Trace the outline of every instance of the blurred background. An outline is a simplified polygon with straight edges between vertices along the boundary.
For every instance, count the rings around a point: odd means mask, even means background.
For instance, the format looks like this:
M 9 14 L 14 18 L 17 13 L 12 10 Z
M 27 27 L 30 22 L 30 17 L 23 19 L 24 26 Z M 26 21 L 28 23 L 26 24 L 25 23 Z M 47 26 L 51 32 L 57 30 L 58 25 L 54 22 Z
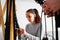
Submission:
M 36 8 L 38 10 L 40 17 L 41 15 L 42 7 L 33 0 L 15 0 L 16 6 L 16 10 L 17 20 L 20 28 L 23 28 L 25 30 L 26 25 L 29 23 L 26 17 L 26 10 L 30 9 L 31 8 Z M 52 35 L 52 18 L 51 17 L 49 18 L 46 17 L 47 25 L 47 31 L 49 35 Z M 45 26 L 44 13 L 42 15 L 42 30 L 43 28 L 42 33 L 42 38 L 44 36 L 45 32 Z M 3 40 L 2 30 L 2 26 L 0 24 L 0 40 Z M 54 29 L 54 39 L 55 37 L 55 17 L 53 17 L 53 21 Z M 6 1 L 7 0 L 1 0 L 2 8 L 3 10 L 4 5 Z M 4 19 L 4 24 L 6 20 L 6 12 L 5 10 Z

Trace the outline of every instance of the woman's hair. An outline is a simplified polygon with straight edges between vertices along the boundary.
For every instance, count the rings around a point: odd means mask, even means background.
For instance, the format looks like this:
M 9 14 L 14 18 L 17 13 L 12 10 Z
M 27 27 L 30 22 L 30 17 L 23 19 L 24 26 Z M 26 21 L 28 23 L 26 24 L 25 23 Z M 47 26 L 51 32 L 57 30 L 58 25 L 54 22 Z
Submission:
M 29 12 L 33 14 L 36 14 L 35 21 L 35 23 L 37 23 L 41 22 L 41 18 L 40 17 L 37 9 L 30 9 L 26 11 L 26 13 Z

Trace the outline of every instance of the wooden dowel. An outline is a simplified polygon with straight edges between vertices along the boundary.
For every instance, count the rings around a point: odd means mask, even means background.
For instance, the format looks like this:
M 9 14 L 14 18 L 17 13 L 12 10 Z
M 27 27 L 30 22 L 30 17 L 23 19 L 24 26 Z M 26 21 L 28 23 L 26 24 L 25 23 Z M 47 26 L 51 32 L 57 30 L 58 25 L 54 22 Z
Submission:
M 10 22 L 11 20 L 10 25 L 10 40 L 14 40 L 14 30 L 13 19 L 13 2 L 12 4 L 11 15 L 11 17 Z

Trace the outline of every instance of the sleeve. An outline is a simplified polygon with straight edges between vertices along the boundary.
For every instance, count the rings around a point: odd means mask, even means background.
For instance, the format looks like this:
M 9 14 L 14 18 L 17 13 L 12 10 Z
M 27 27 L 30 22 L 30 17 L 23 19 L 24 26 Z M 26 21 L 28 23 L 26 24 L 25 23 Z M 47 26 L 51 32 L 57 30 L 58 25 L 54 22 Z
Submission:
M 37 39 L 40 40 L 39 37 L 35 36 L 28 33 L 28 29 L 29 29 L 29 24 L 28 25 L 26 25 L 26 32 L 27 32 L 27 34 L 26 35 L 28 36 L 28 40 L 32 39 L 32 40 L 35 40 Z M 39 31 L 40 32 L 40 31 Z M 39 34 L 40 34 L 40 33 Z
M 26 35 L 28 40 L 41 40 L 37 37 L 27 33 Z
M 40 25 L 37 32 L 37 37 L 41 38 L 42 28 L 42 24 L 40 24 Z
M 28 29 L 29 27 L 27 23 L 26 28 L 26 32 L 28 32 Z

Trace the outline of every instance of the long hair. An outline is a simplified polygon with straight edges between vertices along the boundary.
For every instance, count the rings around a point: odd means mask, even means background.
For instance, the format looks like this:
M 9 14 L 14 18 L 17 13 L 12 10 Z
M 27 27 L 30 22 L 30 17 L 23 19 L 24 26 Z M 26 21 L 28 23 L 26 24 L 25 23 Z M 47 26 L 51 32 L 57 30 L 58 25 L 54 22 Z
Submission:
M 27 13 L 28 12 L 35 14 L 36 14 L 35 21 L 35 23 L 37 23 L 41 22 L 41 18 L 40 17 L 37 9 L 29 9 L 25 12 Z

